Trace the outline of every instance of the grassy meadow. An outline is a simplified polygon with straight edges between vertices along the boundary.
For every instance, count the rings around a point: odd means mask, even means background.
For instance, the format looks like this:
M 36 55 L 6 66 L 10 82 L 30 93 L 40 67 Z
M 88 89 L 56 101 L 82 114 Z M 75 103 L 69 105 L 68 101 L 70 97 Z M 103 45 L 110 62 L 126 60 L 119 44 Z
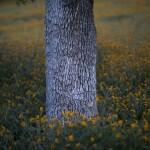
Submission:
M 47 149 L 52 150 L 113 150 L 150 150 L 150 36 L 150 15 L 150 3 L 146 0 L 95 0 L 94 12 L 95 14 L 95 22 L 97 30 L 97 102 L 99 113 L 99 117 L 87 120 L 83 115 L 80 122 L 74 123 L 68 122 L 64 128 L 60 125 L 59 121 L 55 120 L 50 124 L 47 123 L 47 119 L 45 115 L 45 68 L 44 45 L 44 3 L 41 1 L 23 6 L 18 6 L 12 1 L 8 2 L 4 1 L 0 3 L 0 107 L 0 150 L 43 150 Z M 64 117 L 72 117 L 73 113 L 66 113 Z

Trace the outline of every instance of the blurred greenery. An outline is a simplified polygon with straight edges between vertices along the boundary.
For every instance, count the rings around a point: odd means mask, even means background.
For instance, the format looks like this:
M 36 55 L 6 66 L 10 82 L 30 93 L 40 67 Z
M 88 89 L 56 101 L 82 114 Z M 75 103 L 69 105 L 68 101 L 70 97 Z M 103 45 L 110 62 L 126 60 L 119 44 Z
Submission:
M 44 3 L 41 1 L 31 4 L 22 5 L 19 7 L 13 2 L 4 1 L 0 6 L 0 100 L 0 150 L 22 149 L 20 150 L 34 149 L 40 150 L 47 149 L 57 149 L 106 150 L 149 150 L 150 148 L 150 58 L 149 28 L 150 22 L 149 16 L 150 8 L 147 1 L 135 0 L 137 2 L 125 0 L 121 1 L 117 0 L 95 0 L 94 13 L 95 11 L 95 22 L 97 29 L 97 102 L 99 113 L 99 117 L 88 120 L 82 115 L 78 123 L 67 122 L 65 126 L 61 126 L 58 120 L 53 120 L 51 124 L 47 124 L 47 119 L 45 115 L 45 67 L 44 44 Z M 69 112 L 63 115 L 68 118 L 73 117 L 73 113 Z
M 16 2 L 17 4 L 25 4 L 29 2 L 34 2 L 38 0 L 1 0 L 0 2 L 8 2 L 9 3 L 9 2 L 14 2 L 15 3 Z M 38 1 L 39 1 L 39 0 Z

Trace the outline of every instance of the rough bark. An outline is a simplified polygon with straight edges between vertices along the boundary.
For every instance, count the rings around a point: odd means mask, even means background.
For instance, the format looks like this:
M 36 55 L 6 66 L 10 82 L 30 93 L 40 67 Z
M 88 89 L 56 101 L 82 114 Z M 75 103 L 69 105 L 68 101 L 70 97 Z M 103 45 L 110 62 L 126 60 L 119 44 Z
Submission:
M 94 24 L 93 15 L 93 0 L 46 0 L 45 36 L 46 46 L 46 112 L 49 118 L 50 119 L 54 117 L 60 119 L 62 118 L 62 112 L 66 112 L 69 111 L 73 112 L 77 112 L 84 115 L 88 117 L 92 117 L 97 115 L 96 96 L 96 32 Z

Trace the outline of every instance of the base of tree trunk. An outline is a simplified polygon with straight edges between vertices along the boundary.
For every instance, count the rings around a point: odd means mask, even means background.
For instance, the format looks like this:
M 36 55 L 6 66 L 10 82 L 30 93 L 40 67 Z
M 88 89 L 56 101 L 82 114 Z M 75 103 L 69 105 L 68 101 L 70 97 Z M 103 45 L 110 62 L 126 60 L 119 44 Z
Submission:
M 46 0 L 46 15 L 45 22 L 46 26 L 45 30 L 46 50 L 46 108 L 48 119 L 55 118 L 62 120 L 62 112 L 76 112 L 81 115 L 84 115 L 89 118 L 97 115 L 98 113 L 96 103 L 96 32 L 94 23 L 93 10 L 93 0 Z

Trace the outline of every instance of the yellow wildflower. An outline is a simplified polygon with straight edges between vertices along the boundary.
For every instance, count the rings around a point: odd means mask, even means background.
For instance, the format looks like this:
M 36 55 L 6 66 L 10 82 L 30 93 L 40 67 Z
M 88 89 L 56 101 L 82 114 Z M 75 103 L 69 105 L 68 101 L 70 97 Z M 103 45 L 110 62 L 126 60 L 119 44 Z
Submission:
M 118 125 L 121 126 L 123 125 L 123 120 L 118 120 Z
M 138 127 L 137 124 L 138 123 L 132 123 L 131 125 L 131 129 L 132 127 L 133 129 Z
M 92 136 L 90 139 L 91 142 L 94 142 L 95 140 L 94 136 L 93 138 Z
M 57 136 L 60 136 L 61 132 L 61 129 L 59 128 L 57 128 L 56 133 Z
M 23 114 L 21 112 L 19 115 L 19 119 L 22 119 L 23 118 Z
M 83 127 L 87 127 L 87 125 L 86 121 L 82 121 L 81 124 Z
M 7 133 L 8 130 L 7 130 L 5 126 L 1 125 L 3 126 L 0 126 L 0 133 L 1 137 L 3 134 Z
M 74 137 L 72 133 L 71 135 L 68 136 L 67 139 L 69 142 L 73 142 L 74 141 Z
M 119 133 L 115 133 L 117 134 L 115 135 L 117 139 L 120 139 L 121 137 L 121 133 L 117 132 Z
M 62 116 L 67 117 L 71 117 L 76 113 L 69 111 L 65 112 L 62 112 Z
M 143 136 L 142 138 L 145 142 L 149 142 L 150 140 L 150 138 L 146 136 Z
M 100 100 L 100 96 L 97 95 L 96 97 L 96 101 L 99 102 Z
M 35 117 L 38 119 L 41 117 L 38 115 Z
M 96 118 L 92 118 L 91 120 L 92 124 L 96 124 L 97 120 Z
M 40 112 L 43 112 L 44 110 L 44 108 L 42 107 L 40 107 Z
M 41 123 L 45 123 L 49 121 L 48 120 L 46 116 L 42 116 L 40 119 Z
M 48 127 L 52 129 L 54 126 L 55 125 L 49 124 Z
M 59 143 L 59 139 L 57 138 L 55 138 L 55 143 Z
M 68 122 L 68 126 L 69 128 L 73 128 L 74 126 L 72 122 Z
M 21 121 L 20 126 L 24 128 L 26 125 L 24 121 Z
M 147 131 L 150 129 L 149 123 L 146 121 L 144 124 L 144 130 Z
M 35 120 L 32 116 L 30 119 L 30 122 L 34 122 Z
M 15 103 L 13 102 L 11 104 L 13 108 L 15 105 Z
M 78 142 L 75 146 L 76 148 L 80 148 L 81 144 L 79 143 Z

